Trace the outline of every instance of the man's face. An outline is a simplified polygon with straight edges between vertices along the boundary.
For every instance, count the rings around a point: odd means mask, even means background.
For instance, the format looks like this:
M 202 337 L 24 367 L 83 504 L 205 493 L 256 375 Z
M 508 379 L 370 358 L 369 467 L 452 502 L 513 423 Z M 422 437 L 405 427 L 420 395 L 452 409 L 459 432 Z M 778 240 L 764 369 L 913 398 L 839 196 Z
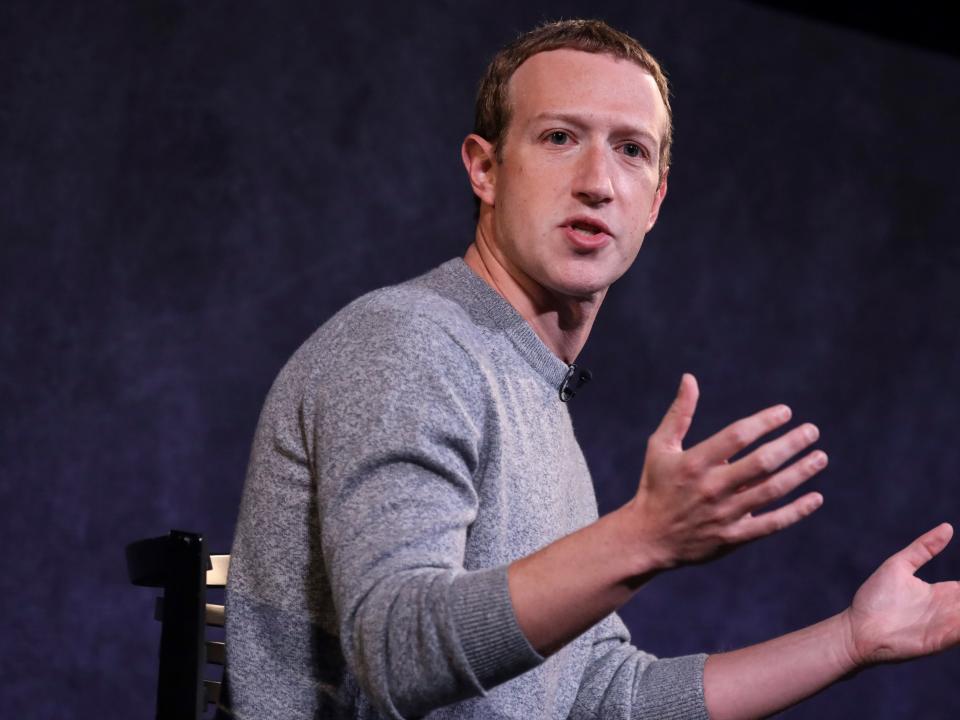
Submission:
M 514 279 L 529 288 L 531 282 L 556 295 L 589 298 L 604 291 L 630 267 L 655 220 L 667 185 L 660 182 L 658 160 L 667 114 L 655 82 L 647 72 L 630 61 L 563 48 L 533 55 L 514 72 L 508 92 L 512 114 L 502 151 L 502 162 L 494 167 L 492 248 Z

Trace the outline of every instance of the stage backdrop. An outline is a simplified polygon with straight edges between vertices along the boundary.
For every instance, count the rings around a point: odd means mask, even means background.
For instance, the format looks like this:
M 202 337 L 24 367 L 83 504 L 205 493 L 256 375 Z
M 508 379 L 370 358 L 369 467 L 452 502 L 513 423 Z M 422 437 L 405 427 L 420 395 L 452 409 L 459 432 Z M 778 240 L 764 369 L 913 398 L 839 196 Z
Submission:
M 582 358 L 596 378 L 571 407 L 604 512 L 626 501 L 635 490 L 646 444 L 685 370 L 696 373 L 703 391 L 692 439 L 703 438 L 738 417 L 778 401 L 792 404 L 797 420 L 818 422 L 831 467 L 810 485 L 825 494 L 825 507 L 800 525 L 709 565 L 663 575 L 622 610 L 638 646 L 662 655 L 735 648 L 842 611 L 859 584 L 885 557 L 940 521 L 958 522 L 958 276 L 960 65 L 956 59 L 738 2 L 430 2 L 410 3 L 112 1 L 95 3 L 6 2 L 0 10 L 0 362 L 0 546 L 5 560 L 0 580 L 0 715 L 6 718 L 152 717 L 157 635 L 150 592 L 126 584 L 123 544 L 175 528 L 203 530 L 215 549 L 229 549 L 251 439 L 262 399 L 289 353 L 340 306 L 368 290 L 405 279 L 463 252 L 472 236 L 472 201 L 459 159 L 459 142 L 470 129 L 476 81 L 495 48 L 541 20 L 594 14 L 635 34 L 663 61 L 675 88 L 676 148 L 664 209 L 635 266 L 612 290 Z M 960 713 L 959 652 L 862 674 L 785 714 L 790 718 L 951 718 Z M 960 578 L 959 543 L 921 572 L 927 579 Z

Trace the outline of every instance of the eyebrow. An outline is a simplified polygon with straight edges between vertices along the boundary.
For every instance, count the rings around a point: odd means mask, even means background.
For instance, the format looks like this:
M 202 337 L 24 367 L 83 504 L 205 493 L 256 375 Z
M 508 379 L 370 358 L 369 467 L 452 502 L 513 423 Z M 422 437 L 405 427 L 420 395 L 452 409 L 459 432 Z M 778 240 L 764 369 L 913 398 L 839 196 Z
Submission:
M 547 120 L 557 120 L 561 122 L 572 126 L 578 129 L 589 129 L 589 122 L 579 115 L 560 112 L 543 112 L 533 117 L 531 122 L 535 123 Z M 648 130 L 640 126 L 629 124 L 616 125 L 613 129 L 615 134 L 625 134 L 630 135 L 643 136 L 654 145 L 655 149 L 659 149 L 659 139 L 652 133 Z

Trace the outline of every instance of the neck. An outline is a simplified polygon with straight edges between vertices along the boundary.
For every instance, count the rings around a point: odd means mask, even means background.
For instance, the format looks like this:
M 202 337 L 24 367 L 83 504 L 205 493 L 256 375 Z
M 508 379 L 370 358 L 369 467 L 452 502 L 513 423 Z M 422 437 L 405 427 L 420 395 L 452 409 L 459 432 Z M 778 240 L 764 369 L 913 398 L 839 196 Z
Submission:
M 469 246 L 464 257 L 465 263 L 511 305 L 531 327 L 545 345 L 558 357 L 568 364 L 573 363 L 585 344 L 606 291 L 599 292 L 588 298 L 581 298 L 562 295 L 540 285 L 519 271 L 512 268 L 489 241 L 481 222 L 478 226 L 474 242 Z

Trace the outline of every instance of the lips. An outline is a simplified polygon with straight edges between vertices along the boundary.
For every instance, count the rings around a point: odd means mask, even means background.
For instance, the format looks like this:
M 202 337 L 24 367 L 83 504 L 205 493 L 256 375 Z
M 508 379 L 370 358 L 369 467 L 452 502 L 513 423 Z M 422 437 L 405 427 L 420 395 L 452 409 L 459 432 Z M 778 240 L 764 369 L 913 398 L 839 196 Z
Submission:
M 577 216 L 566 219 L 561 225 L 571 243 L 577 248 L 587 250 L 595 250 L 604 246 L 612 239 L 612 234 L 609 228 L 601 221 L 585 216 Z

